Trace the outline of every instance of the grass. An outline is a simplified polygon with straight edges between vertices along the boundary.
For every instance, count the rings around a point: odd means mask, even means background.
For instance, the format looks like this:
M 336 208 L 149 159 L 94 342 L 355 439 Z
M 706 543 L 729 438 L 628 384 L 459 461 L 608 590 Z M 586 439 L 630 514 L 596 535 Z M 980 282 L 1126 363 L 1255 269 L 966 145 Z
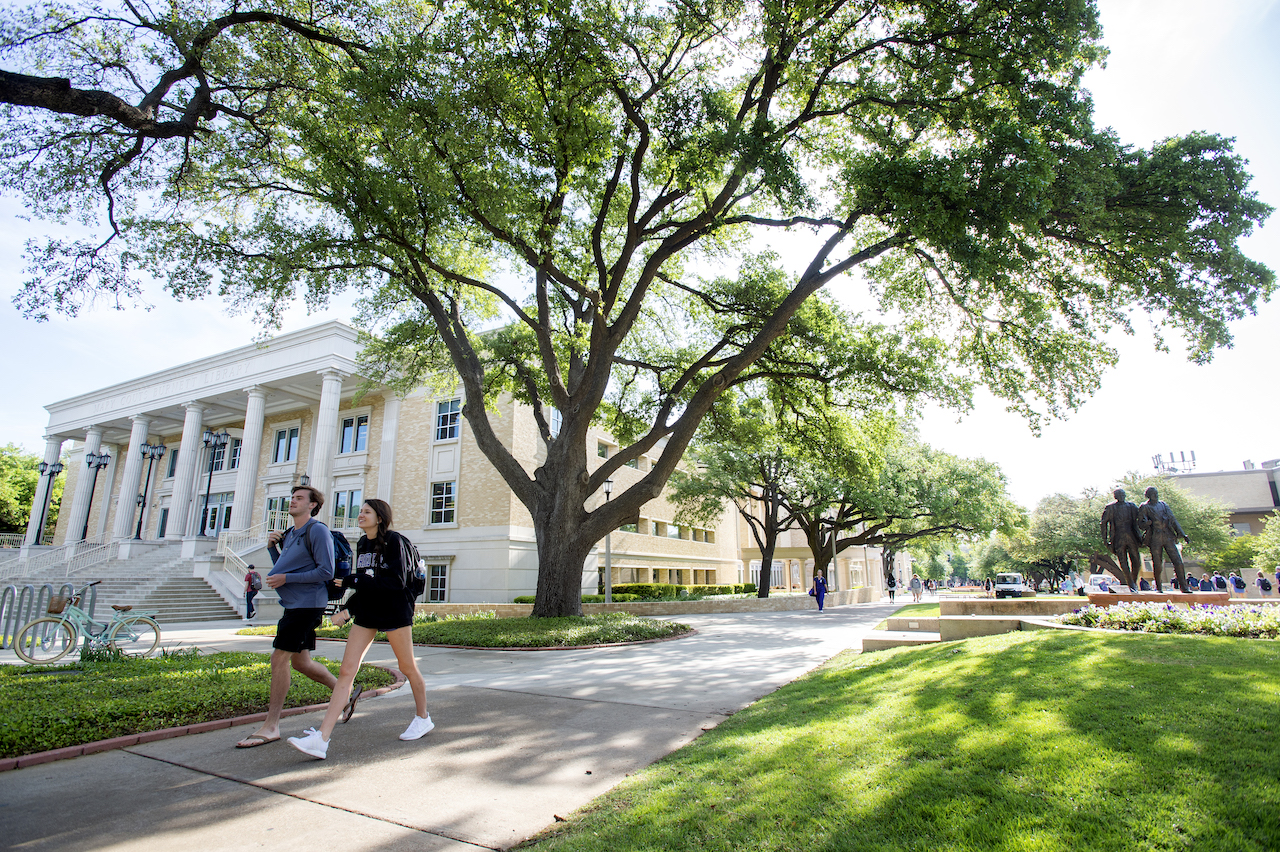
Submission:
M 620 784 L 533 845 L 542 852 L 607 849 L 718 852 L 773 850 L 1003 850 L 1014 852 L 1049 850 L 1234 850 L 1258 852 L 1280 848 L 1280 727 L 1280 643 L 1190 636 L 1123 636 L 1035 631 L 863 655 L 847 653 L 747 708 L 689 745 Z
M 269 698 L 270 668 L 268 655 L 242 652 L 202 655 L 193 649 L 156 658 L 87 660 L 59 666 L 0 666 L 0 757 L 12 757 L 115 737 L 266 711 Z M 326 702 L 329 690 L 295 673 L 285 706 L 294 707 Z M 392 684 L 396 678 L 387 671 L 365 665 L 356 679 L 368 689 Z M 340 663 L 319 659 L 336 674 Z
M 436 620 L 416 619 L 412 629 L 414 644 L 449 645 L 494 648 L 564 647 L 638 641 L 683 635 L 691 631 L 689 625 L 640 617 L 625 613 L 613 613 L 576 617 L 552 618 L 496 618 L 490 613 L 480 616 L 448 617 Z M 345 639 L 349 633 L 349 624 L 337 629 L 327 622 L 316 633 L 322 637 Z M 240 629 L 239 635 L 275 635 L 275 625 Z M 376 640 L 385 641 L 385 634 L 379 633 Z
M 940 606 L 938 602 L 932 603 L 909 604 L 901 607 L 894 612 L 890 617 L 905 617 L 909 616 L 922 617 L 940 617 Z M 882 630 L 886 629 L 887 619 L 876 625 L 875 629 Z

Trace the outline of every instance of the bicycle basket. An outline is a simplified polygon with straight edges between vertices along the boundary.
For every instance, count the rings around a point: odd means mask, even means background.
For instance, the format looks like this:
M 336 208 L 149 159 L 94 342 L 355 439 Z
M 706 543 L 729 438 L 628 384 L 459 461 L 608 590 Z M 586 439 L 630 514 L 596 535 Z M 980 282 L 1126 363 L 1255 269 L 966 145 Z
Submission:
M 47 606 L 47 612 L 54 615 L 63 613 L 67 605 L 71 602 L 72 598 L 66 595 L 52 595 Z

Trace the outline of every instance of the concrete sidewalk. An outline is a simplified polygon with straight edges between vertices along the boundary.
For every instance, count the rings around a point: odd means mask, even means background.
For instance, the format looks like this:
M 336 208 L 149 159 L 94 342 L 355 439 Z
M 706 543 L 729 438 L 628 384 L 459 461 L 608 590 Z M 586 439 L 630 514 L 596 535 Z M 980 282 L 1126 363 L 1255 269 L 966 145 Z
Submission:
M 31 850 L 306 849 L 377 849 L 464 850 L 508 848 L 592 800 L 625 777 L 679 747 L 746 705 L 806 672 L 845 648 L 859 648 L 861 636 L 897 607 L 882 602 L 811 612 L 697 615 L 680 619 L 695 626 L 698 635 L 670 642 L 578 651 L 470 651 L 417 648 L 436 730 L 416 743 L 397 739 L 414 712 L 408 687 L 360 703 L 351 722 L 336 729 L 326 761 L 312 760 L 283 741 L 245 751 L 232 746 L 254 727 L 242 726 L 0 773 L 0 837 L 5 848 Z M 167 626 L 164 645 L 180 644 L 212 650 L 269 650 L 270 639 L 233 636 L 239 624 Z M 320 712 L 284 719 L 281 731 L 288 737 L 320 722 Z M 366 661 L 395 664 L 389 646 L 375 645 Z M 344 645 L 321 641 L 316 655 L 340 659 Z

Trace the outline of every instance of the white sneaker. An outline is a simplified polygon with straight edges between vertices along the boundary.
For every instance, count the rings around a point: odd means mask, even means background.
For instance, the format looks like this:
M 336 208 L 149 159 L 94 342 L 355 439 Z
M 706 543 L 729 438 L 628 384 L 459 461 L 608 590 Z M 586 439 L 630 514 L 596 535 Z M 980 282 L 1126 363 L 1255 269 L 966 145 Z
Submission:
M 305 730 L 303 737 L 289 737 L 288 742 L 301 752 L 319 759 L 326 759 L 329 742 L 323 739 L 322 735 L 315 727 Z
M 408 727 L 398 738 L 405 741 L 410 741 L 418 739 L 425 735 L 434 729 L 434 725 L 429 714 L 425 717 L 415 717 Z

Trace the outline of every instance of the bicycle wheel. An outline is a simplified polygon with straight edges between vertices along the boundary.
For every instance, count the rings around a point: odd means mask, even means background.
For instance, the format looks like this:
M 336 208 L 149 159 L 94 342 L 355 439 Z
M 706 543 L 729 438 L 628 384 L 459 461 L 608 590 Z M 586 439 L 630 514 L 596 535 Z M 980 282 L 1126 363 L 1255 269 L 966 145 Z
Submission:
M 43 617 L 31 621 L 22 627 L 15 639 L 13 649 L 19 658 L 31 664 L 46 664 L 54 662 L 65 656 L 77 646 L 77 630 L 65 621 L 55 617 Z
M 128 656 L 146 657 L 156 649 L 160 641 L 161 629 L 157 622 L 148 617 L 138 617 L 116 624 L 108 638 L 108 642 L 111 647 Z

